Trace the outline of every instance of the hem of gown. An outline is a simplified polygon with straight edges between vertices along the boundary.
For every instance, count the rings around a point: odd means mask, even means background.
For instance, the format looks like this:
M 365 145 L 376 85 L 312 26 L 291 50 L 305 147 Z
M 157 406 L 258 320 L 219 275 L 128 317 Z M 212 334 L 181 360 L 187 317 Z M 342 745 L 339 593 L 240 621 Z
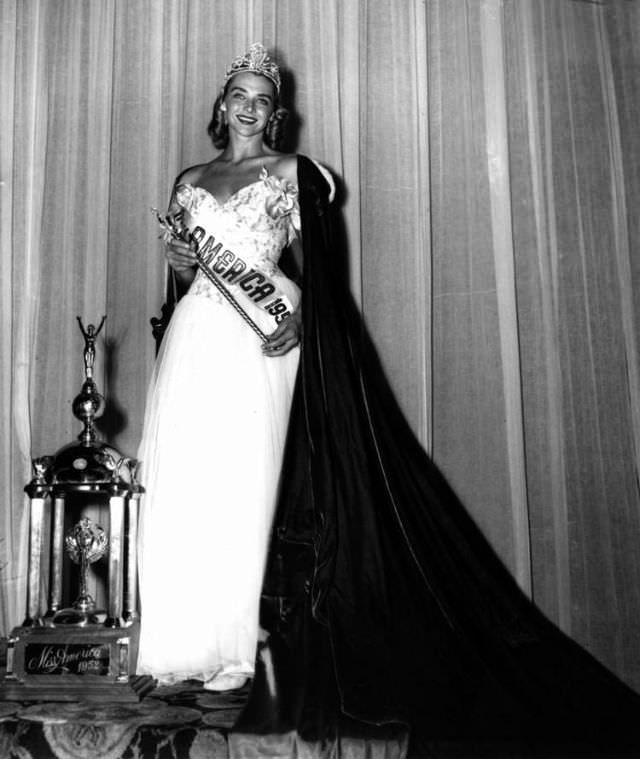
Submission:
M 233 676 L 248 678 L 253 678 L 254 674 L 254 667 L 246 663 L 241 662 L 236 664 L 229 664 L 218 667 L 206 672 L 200 671 L 163 672 L 161 673 L 149 667 L 142 666 L 138 667 L 138 675 L 151 675 L 156 681 L 159 686 L 173 686 L 189 680 L 198 680 L 206 685 L 214 683 L 217 678 Z

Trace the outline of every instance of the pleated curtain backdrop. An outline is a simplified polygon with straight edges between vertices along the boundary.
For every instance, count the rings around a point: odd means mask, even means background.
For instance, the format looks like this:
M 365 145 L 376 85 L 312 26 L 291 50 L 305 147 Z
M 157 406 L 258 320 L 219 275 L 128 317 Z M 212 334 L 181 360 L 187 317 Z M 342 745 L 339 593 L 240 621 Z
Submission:
M 148 318 L 160 314 L 166 269 L 150 206 L 164 207 L 178 171 L 215 155 L 205 132 L 212 104 L 229 61 L 255 40 L 275 49 L 290 74 L 286 80 L 296 128 L 291 148 L 319 159 L 336 174 L 349 257 L 349 279 L 394 387 L 414 428 L 522 586 L 551 618 L 636 688 L 640 688 L 640 258 L 638 254 L 640 182 L 640 6 L 634 0 L 214 0 L 7 0 L 0 4 L 0 108 L 1 440 L 0 632 L 5 633 L 24 616 L 27 557 L 27 514 L 23 488 L 30 477 L 30 458 L 54 452 L 80 432 L 70 406 L 82 383 L 82 340 L 75 317 L 95 323 L 108 314 L 98 345 L 96 380 L 108 403 L 101 434 L 124 452 L 135 456 L 154 349 Z M 185 414 L 207 401 L 205 386 L 185 400 Z

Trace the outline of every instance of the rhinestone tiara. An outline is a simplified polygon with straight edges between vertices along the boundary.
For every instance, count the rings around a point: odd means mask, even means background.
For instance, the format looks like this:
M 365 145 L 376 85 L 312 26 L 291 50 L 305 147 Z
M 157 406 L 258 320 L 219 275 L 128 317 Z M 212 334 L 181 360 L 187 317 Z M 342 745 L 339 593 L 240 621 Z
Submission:
M 281 82 L 279 68 L 275 62 L 268 54 L 262 43 L 253 43 L 245 54 L 234 59 L 226 73 L 225 84 L 236 74 L 244 72 L 250 72 L 264 76 L 272 82 L 279 94 Z

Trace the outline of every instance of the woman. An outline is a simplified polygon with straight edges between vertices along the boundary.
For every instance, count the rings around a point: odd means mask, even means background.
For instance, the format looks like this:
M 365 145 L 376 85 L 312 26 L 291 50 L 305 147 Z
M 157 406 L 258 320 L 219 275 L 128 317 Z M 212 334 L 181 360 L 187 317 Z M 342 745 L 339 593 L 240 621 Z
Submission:
M 301 295 L 276 271 L 271 274 L 291 305 L 291 315 L 275 329 L 262 350 L 230 307 L 222 331 L 223 304 L 209 304 L 198 276 L 175 313 L 163 344 L 146 421 L 142 458 L 148 492 L 143 520 L 141 668 L 167 680 L 194 674 L 214 687 L 233 686 L 252 671 L 257 626 L 257 602 L 279 468 L 280 478 L 262 593 L 261 636 L 252 687 L 235 733 L 299 734 L 311 740 L 337 739 L 405 722 L 429 738 L 542 736 L 593 739 L 606 734 L 607 751 L 614 739 L 636 741 L 640 699 L 587 653 L 551 625 L 520 590 L 413 435 L 394 398 L 351 299 L 330 210 L 331 183 L 311 160 L 278 155 L 265 144 L 279 86 L 262 58 L 260 73 L 241 64 L 231 69 L 220 106 L 228 122 L 229 142 L 218 160 L 180 176 L 172 204 L 205 249 L 212 251 L 214 267 L 233 284 L 242 280 L 244 269 L 235 262 L 274 221 L 264 209 L 277 207 L 287 215 L 286 224 L 276 212 L 278 229 L 300 218 L 303 267 Z M 190 282 L 194 256 L 186 245 L 171 244 L 168 259 L 185 280 Z M 248 495 L 237 523 L 224 506 L 238 492 Z M 270 405 L 262 390 L 277 388 L 279 413 L 252 419 Z M 198 666 L 166 665 L 162 657 L 198 657 Z M 248 550 L 243 543 L 250 518 L 260 522 Z M 158 487 L 164 479 L 178 483 L 164 504 Z M 253 447 L 256 434 L 265 429 L 278 441 Z M 250 489 L 256 470 L 269 486 Z M 191 355 L 207 354 L 206 364 L 190 365 Z M 215 208 L 215 232 L 207 226 L 209 208 Z M 269 453 L 269 465 L 260 467 L 258 450 Z M 289 226 L 273 249 L 279 252 L 289 236 Z M 284 429 L 289 401 L 292 408 L 282 454 Z M 185 605 L 169 616 L 169 606 L 187 598 Z M 302 328 L 300 367 L 293 383 Z M 230 246 L 222 235 L 240 230 Z M 172 452 L 162 463 L 163 446 Z
M 298 247 L 297 157 L 276 151 L 286 112 L 278 106 L 280 79 L 278 68 L 260 45 L 253 45 L 246 55 L 234 60 L 216 103 L 209 131 L 220 154 L 208 163 L 189 168 L 177 178 L 168 215 L 189 230 L 193 243 L 168 238 L 166 258 L 183 287 L 189 289 L 175 310 L 161 347 L 150 388 L 139 455 L 145 489 L 140 531 L 140 590 L 142 618 L 138 670 L 168 684 L 195 677 L 213 691 L 239 687 L 252 675 L 257 641 L 259 598 L 288 418 L 299 356 L 299 288 L 279 270 L 278 259 L 285 246 Z M 258 329 L 254 331 L 196 266 L 194 245 Z

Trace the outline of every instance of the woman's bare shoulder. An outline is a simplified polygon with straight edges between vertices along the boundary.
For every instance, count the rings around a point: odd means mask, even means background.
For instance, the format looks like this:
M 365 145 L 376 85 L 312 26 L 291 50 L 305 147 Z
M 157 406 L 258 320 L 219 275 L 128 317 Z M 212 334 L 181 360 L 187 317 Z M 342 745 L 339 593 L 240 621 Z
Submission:
M 270 173 L 271 173 L 294 184 L 297 184 L 297 154 L 286 154 L 285 153 L 273 155 L 273 162 L 270 168 Z
M 205 172 L 209 165 L 209 163 L 205 163 L 192 166 L 185 169 L 180 173 L 176 179 L 175 184 L 197 184 L 200 179 Z

